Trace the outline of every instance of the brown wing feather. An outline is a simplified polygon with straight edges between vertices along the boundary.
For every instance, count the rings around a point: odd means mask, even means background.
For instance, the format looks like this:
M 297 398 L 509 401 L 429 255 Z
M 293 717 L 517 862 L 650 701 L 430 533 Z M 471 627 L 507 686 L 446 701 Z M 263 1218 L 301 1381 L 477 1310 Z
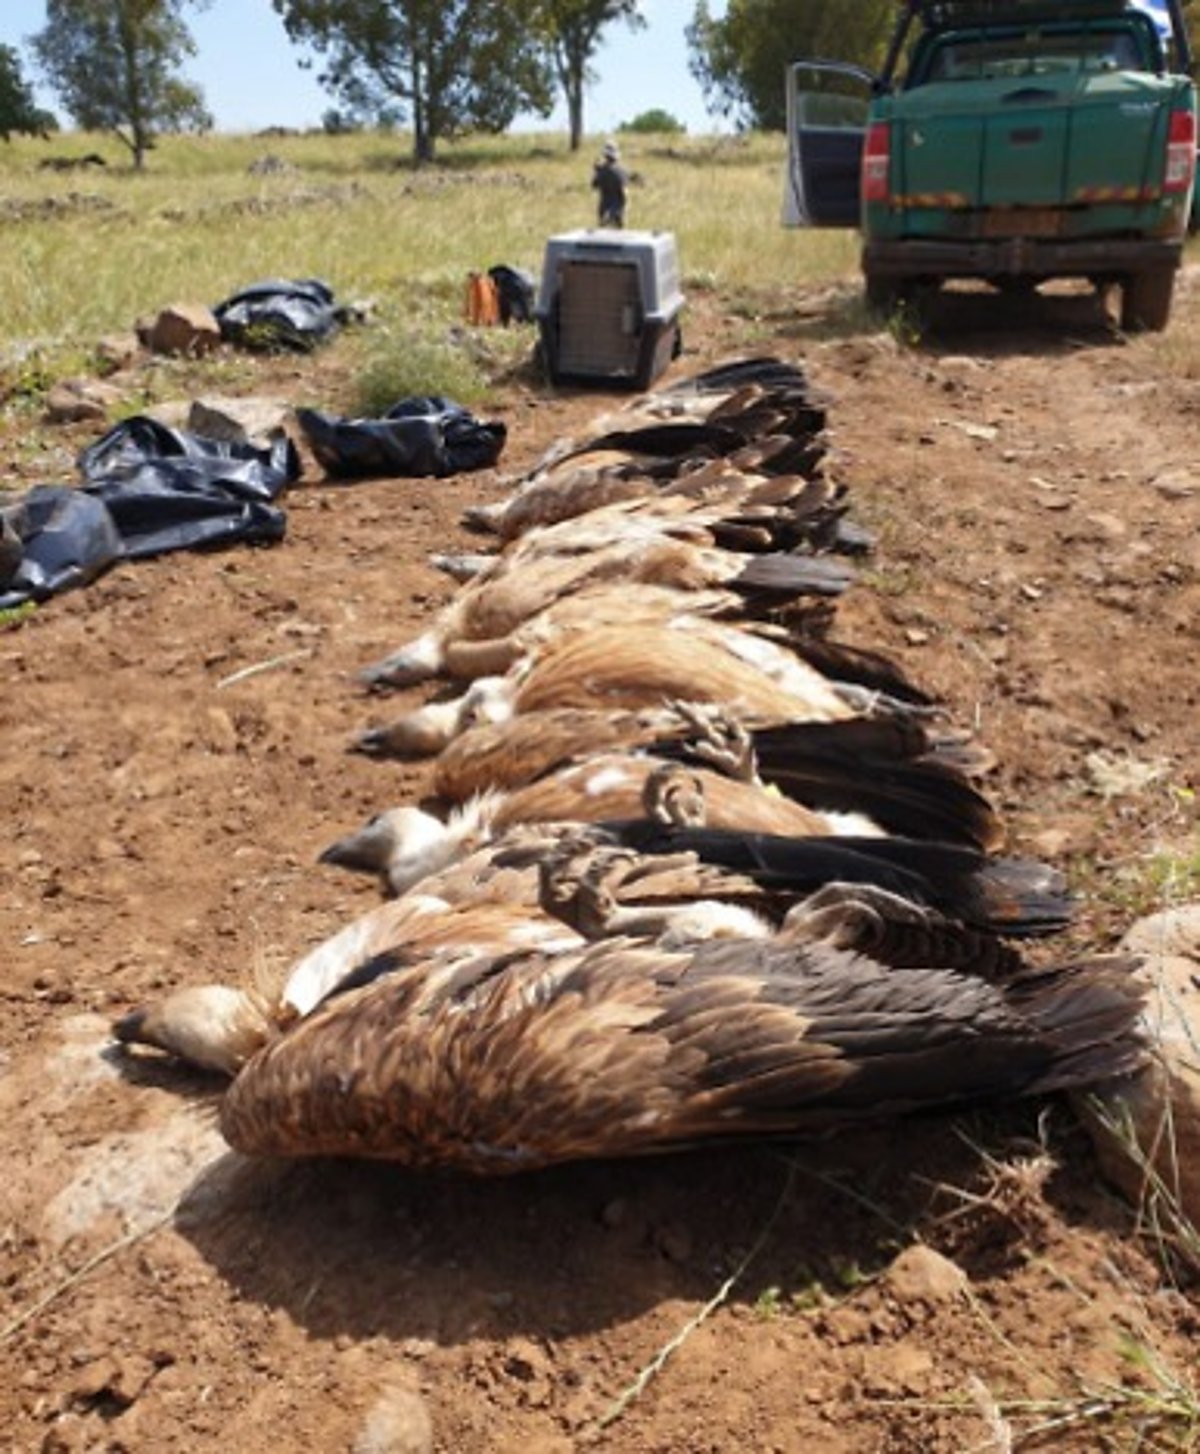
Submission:
M 851 716 L 850 710 L 831 700 L 828 682 L 812 672 L 812 702 L 806 702 L 797 691 L 786 690 L 766 674 L 705 637 L 699 629 L 680 630 L 651 626 L 632 632 L 611 626 L 552 644 L 536 658 L 528 675 L 518 686 L 515 701 L 519 713 L 559 707 L 632 708 L 659 705 L 675 699 L 727 703 L 744 712 L 776 720 L 795 719 L 807 711 L 825 721 Z
M 609 713 L 592 709 L 561 708 L 527 713 L 500 725 L 482 724 L 471 728 L 449 744 L 434 764 L 433 789 L 438 796 L 454 803 L 490 788 L 507 789 L 532 781 L 547 771 L 586 754 L 651 741 L 675 724 L 673 717 L 662 711 Z
M 355 1154 L 497 1174 L 574 1158 L 649 1153 L 711 1139 L 796 1132 L 984 1095 L 1029 1093 L 1127 1071 L 1145 1054 L 1132 1029 L 1140 1003 L 1118 969 L 1099 961 L 1028 973 L 1002 987 L 943 971 L 896 971 L 825 946 L 712 943 L 686 955 L 616 940 L 552 958 L 536 954 L 470 963 L 424 994 L 421 969 L 405 971 L 333 1000 L 253 1059 L 230 1088 L 222 1107 L 222 1126 L 232 1146 L 254 1154 Z
M 515 823 L 538 821 L 580 821 L 597 822 L 642 817 L 647 780 L 663 766 L 658 760 L 633 754 L 600 753 L 562 768 L 509 794 L 493 821 L 499 830 Z M 830 832 L 826 820 L 797 803 L 752 784 L 737 782 L 711 771 L 697 769 L 693 772 L 703 791 L 707 824 L 737 830 L 775 832 L 800 836 Z

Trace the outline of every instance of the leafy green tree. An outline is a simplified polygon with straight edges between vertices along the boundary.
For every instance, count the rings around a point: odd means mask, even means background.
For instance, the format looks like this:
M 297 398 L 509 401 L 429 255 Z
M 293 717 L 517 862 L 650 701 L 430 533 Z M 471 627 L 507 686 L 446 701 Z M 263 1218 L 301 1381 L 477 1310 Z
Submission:
M 852 61 L 869 66 L 880 61 L 897 14 L 896 0 L 731 0 L 723 17 L 714 18 L 705 0 L 700 0 L 687 31 L 690 69 L 703 89 L 708 110 L 736 118 L 742 125 L 767 130 L 782 130 L 786 126 L 784 74 L 788 61 L 804 57 Z
M 44 137 L 57 128 L 56 117 L 36 105 L 32 90 L 22 74 L 19 57 L 15 49 L 8 45 L 0 45 L 0 138 L 7 142 L 14 133 Z
M 469 130 L 501 132 L 523 108 L 547 115 L 552 106 L 552 83 L 541 39 L 531 24 L 533 0 L 505 3 L 501 0 L 271 0 L 291 40 L 311 46 L 327 60 L 321 82 L 355 112 L 376 113 L 391 108 L 411 120 L 417 162 L 433 160 L 437 142 Z
M 200 90 L 177 75 L 177 67 L 197 49 L 181 15 L 187 3 L 203 6 L 208 0 L 46 0 L 47 24 L 31 41 L 39 63 L 70 116 L 82 129 L 110 131 L 130 150 L 135 168 L 141 170 L 157 133 L 175 130 L 207 130 L 213 125 Z
M 618 132 L 638 134 L 680 134 L 686 131 L 686 126 L 670 113 L 661 108 L 652 108 L 640 113 L 629 121 L 621 123 L 618 127 Z
M 567 102 L 571 151 L 580 150 L 583 137 L 584 91 L 589 81 L 596 79 L 590 63 L 598 47 L 602 31 L 617 20 L 625 20 L 634 28 L 645 26 L 645 20 L 639 13 L 637 0 L 539 0 L 535 13 L 535 22 L 544 36 L 558 81 Z

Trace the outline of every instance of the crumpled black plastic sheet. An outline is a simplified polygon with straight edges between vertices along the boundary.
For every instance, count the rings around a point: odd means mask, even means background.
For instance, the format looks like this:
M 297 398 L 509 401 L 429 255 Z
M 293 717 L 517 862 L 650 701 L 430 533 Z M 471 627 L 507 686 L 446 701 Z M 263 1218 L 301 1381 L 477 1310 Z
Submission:
M 21 541 L 22 552 L 12 572 L 0 574 L 0 610 L 43 599 L 70 588 L 85 585 L 123 556 L 122 538 L 104 502 L 68 486 L 36 486 L 2 512 L 13 535 Z
M 146 558 L 169 551 L 241 543 L 270 543 L 284 537 L 286 513 L 272 502 L 301 473 L 295 446 L 283 436 L 267 447 L 213 440 L 175 430 L 141 415 L 119 424 L 79 456 L 83 487 L 38 486 L 4 512 L 12 533 L 20 538 L 23 556 L 9 580 L 0 579 L 0 610 L 87 583 L 116 561 Z
M 279 350 L 310 351 L 330 338 L 344 320 L 345 314 L 335 303 L 333 290 L 321 279 L 266 279 L 247 286 L 217 305 L 213 311 L 225 339 L 245 348 L 263 351 Z
M 78 462 L 87 492 L 104 500 L 124 541 L 124 558 L 142 558 L 171 550 L 235 542 L 266 542 L 281 539 L 285 531 L 287 517 L 271 503 L 300 473 L 299 457 L 291 440 L 282 435 L 266 447 L 212 439 L 175 430 L 143 415 L 119 424 L 81 454 Z
M 501 422 L 481 422 L 464 407 L 439 395 L 401 399 L 382 419 L 348 419 L 312 409 L 298 409 L 295 415 L 318 461 L 330 477 L 341 478 L 392 476 L 442 477 L 495 465 L 506 441 L 507 427 Z
M 176 430 L 148 416 L 135 416 L 115 426 L 80 454 L 77 463 L 86 485 L 94 489 L 112 479 L 127 483 L 150 470 L 191 490 L 211 485 L 239 498 L 271 501 L 300 476 L 300 463 L 294 444 L 282 433 L 267 446 L 215 439 Z

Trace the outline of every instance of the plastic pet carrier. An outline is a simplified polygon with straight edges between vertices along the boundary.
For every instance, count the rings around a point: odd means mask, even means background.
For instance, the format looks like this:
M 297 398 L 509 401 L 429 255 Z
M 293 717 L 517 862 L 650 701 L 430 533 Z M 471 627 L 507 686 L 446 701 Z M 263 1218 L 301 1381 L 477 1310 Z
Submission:
M 675 238 L 671 233 L 624 231 L 581 230 L 553 237 L 547 242 L 536 311 L 544 362 L 550 379 L 646 389 L 679 350 L 679 316 L 683 303 Z

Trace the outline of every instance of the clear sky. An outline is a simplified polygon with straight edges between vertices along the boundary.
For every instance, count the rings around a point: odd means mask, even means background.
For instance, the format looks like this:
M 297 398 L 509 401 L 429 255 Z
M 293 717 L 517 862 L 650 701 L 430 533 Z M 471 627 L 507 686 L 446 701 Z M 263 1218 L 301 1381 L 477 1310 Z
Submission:
M 211 0 L 207 9 L 190 11 L 188 22 L 199 52 L 185 68 L 188 78 L 200 85 L 220 131 L 252 131 L 273 125 L 301 128 L 316 125 L 334 100 L 317 85 L 314 72 L 299 67 L 300 52 L 290 43 L 269 0 Z M 694 13 L 695 0 L 642 0 L 641 10 L 649 25 L 638 32 L 619 22 L 608 29 L 593 66 L 598 78 L 585 102 L 585 129 L 591 133 L 608 132 L 645 110 L 659 106 L 672 114 L 694 134 L 725 129 L 725 122 L 706 113 L 700 90 L 688 71 L 684 29 Z M 0 42 L 17 46 L 27 78 L 38 82 L 26 39 L 45 25 L 45 0 L 0 0 Z M 523 129 L 566 130 L 565 110 L 560 107 L 549 119 L 523 118 L 517 125 Z M 38 102 L 54 111 L 55 97 L 38 85 Z M 709 5 L 714 15 L 724 12 L 723 2 Z

